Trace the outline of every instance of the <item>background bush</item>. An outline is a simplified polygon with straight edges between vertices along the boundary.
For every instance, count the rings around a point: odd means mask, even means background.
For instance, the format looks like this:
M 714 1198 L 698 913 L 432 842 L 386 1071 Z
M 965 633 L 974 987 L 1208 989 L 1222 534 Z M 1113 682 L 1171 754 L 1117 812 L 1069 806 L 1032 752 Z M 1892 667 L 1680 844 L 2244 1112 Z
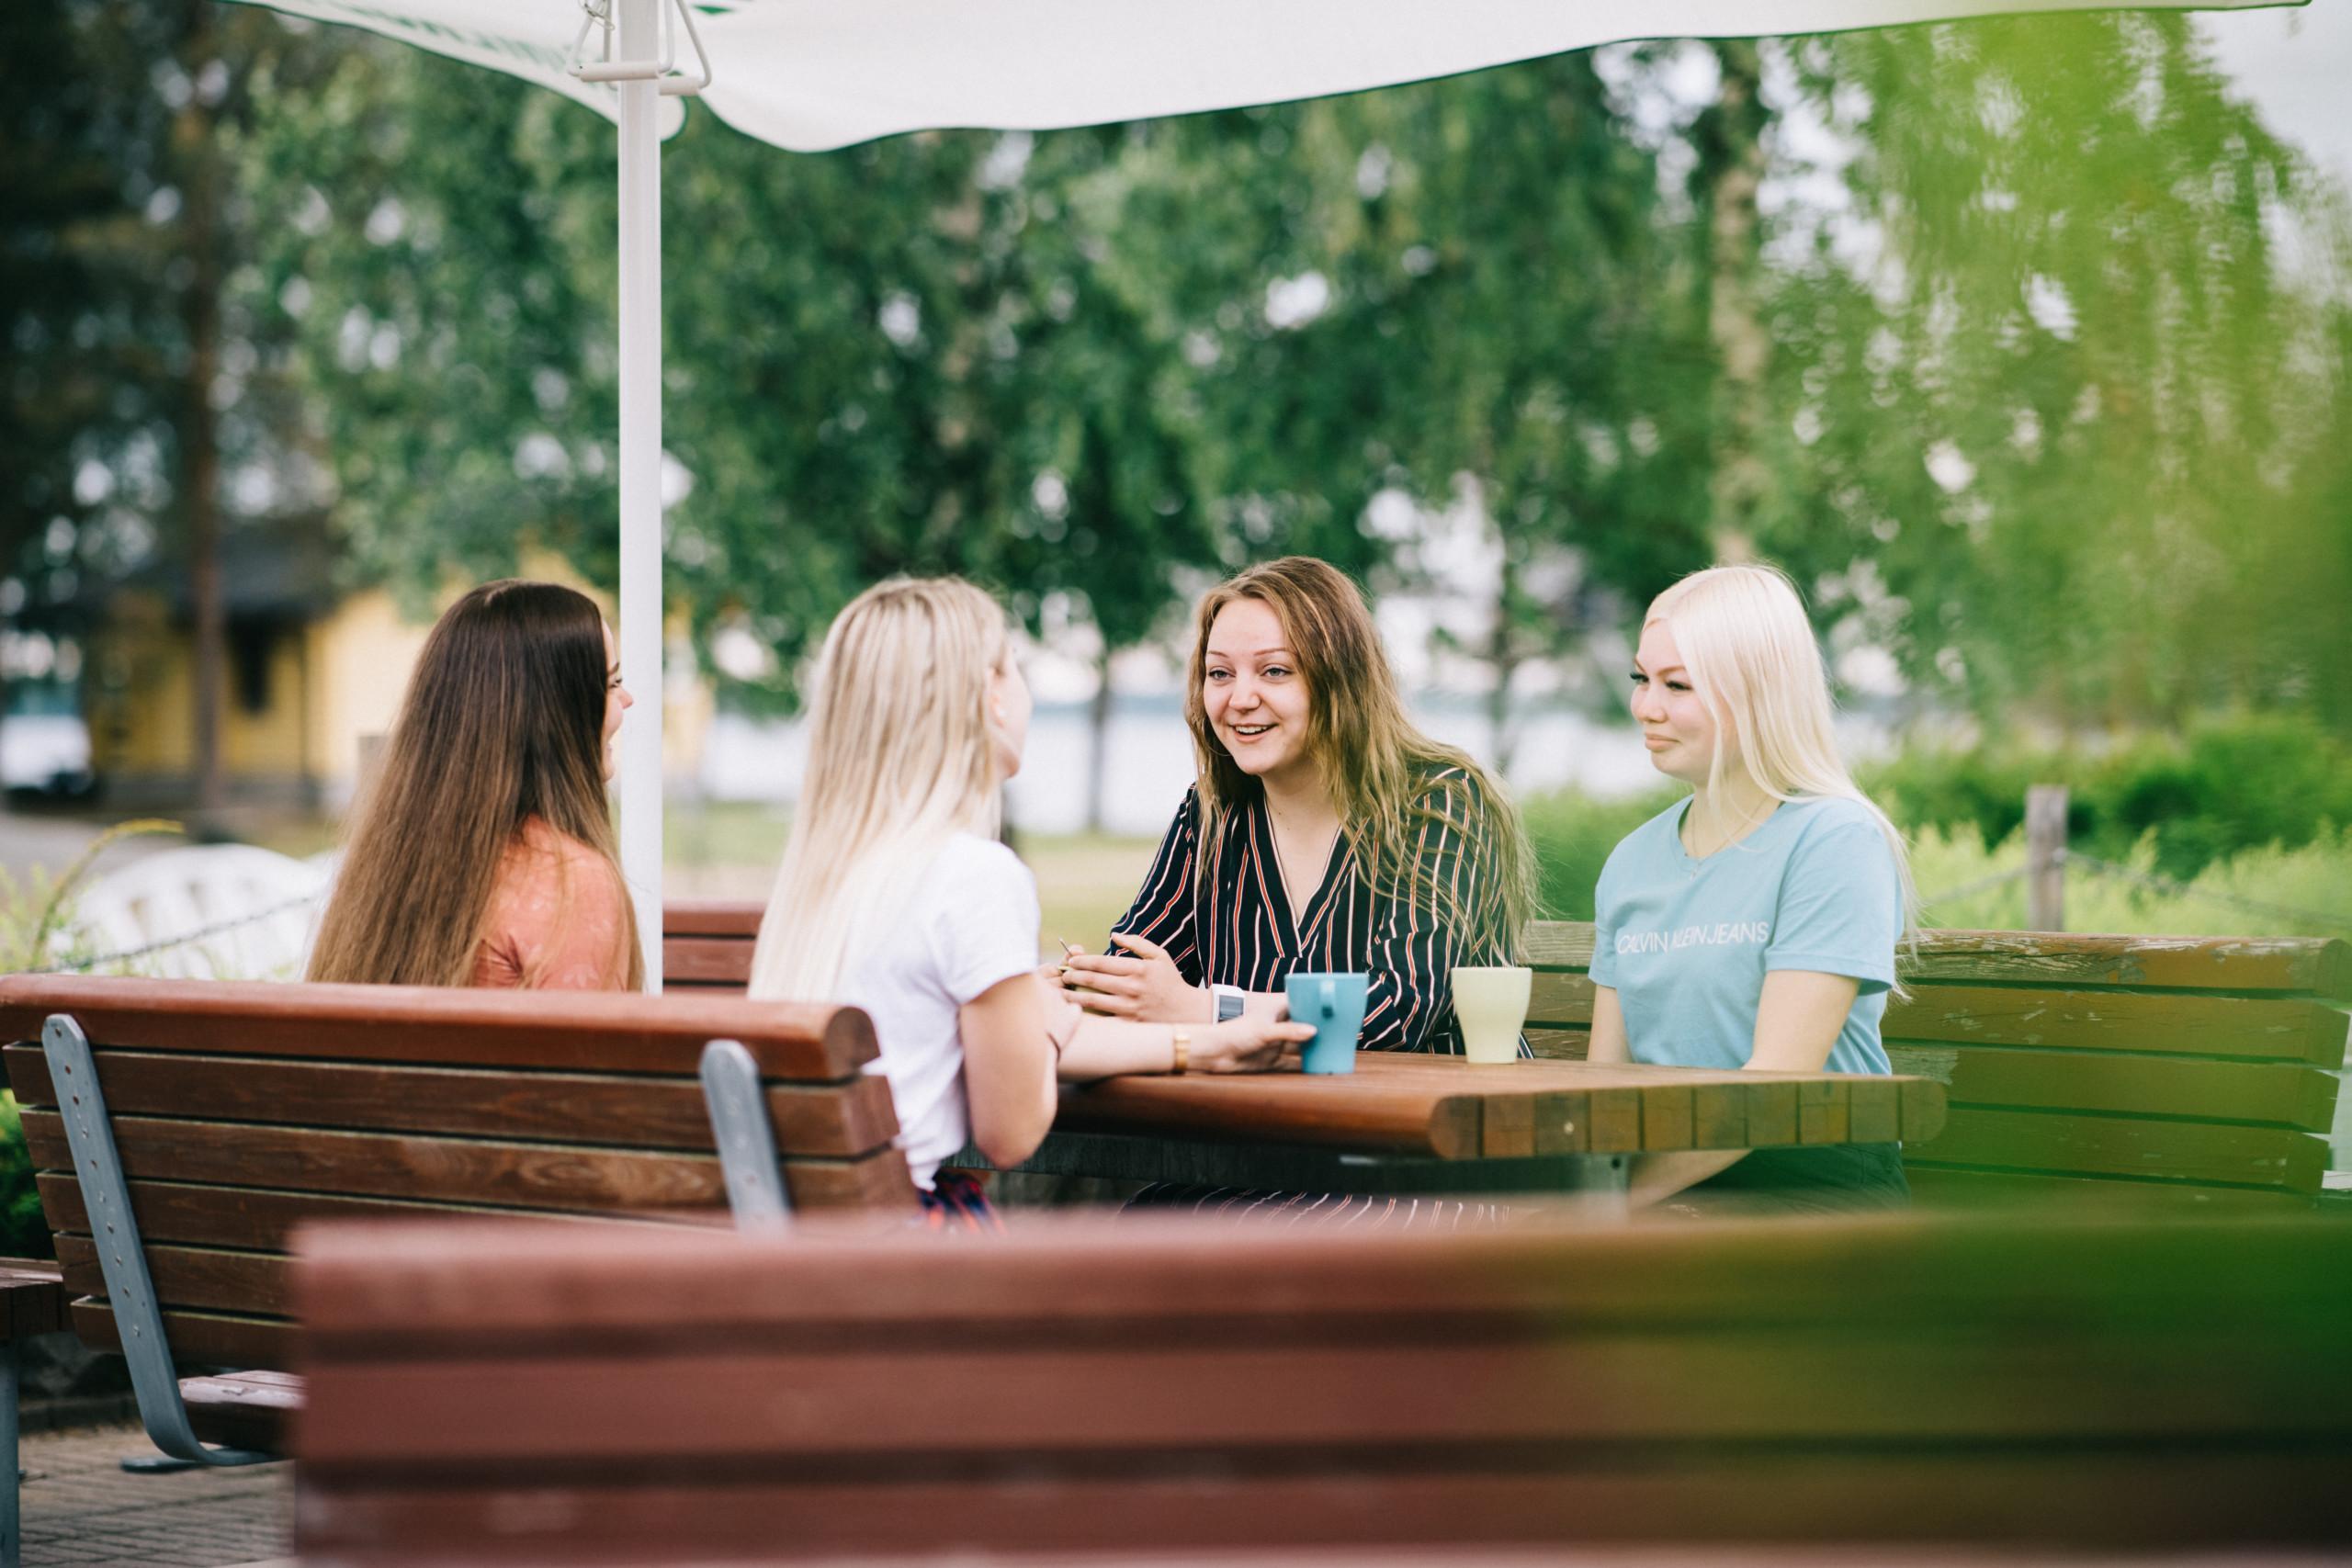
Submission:
M 1865 772 L 1863 785 L 1906 830 L 1973 829 L 1981 844 L 1998 845 L 2021 827 L 2026 789 L 2032 784 L 2063 784 L 2069 788 L 2070 846 L 2120 863 L 2145 847 L 2154 872 L 2187 882 L 2244 851 L 2272 847 L 2292 851 L 2325 838 L 2334 828 L 2352 827 L 2352 749 L 2312 725 L 2286 716 L 2242 716 L 2194 725 L 2182 738 L 2144 738 L 2097 754 L 2085 750 L 2038 750 L 1997 745 L 1969 750 L 1916 750 Z

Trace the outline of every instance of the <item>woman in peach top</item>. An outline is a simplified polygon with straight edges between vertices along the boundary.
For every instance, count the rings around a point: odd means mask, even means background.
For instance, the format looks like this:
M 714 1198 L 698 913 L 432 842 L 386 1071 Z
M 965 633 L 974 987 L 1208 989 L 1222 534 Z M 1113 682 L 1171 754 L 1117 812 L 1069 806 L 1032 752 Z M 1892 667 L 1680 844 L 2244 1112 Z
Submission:
M 568 587 L 508 580 L 479 587 L 453 604 L 431 632 L 387 747 L 381 771 L 360 812 L 312 953 L 309 979 L 416 985 L 592 989 L 640 988 L 644 976 L 634 917 L 617 866 L 605 789 L 614 767 L 612 741 L 630 698 L 619 684 L 615 640 L 594 603 Z

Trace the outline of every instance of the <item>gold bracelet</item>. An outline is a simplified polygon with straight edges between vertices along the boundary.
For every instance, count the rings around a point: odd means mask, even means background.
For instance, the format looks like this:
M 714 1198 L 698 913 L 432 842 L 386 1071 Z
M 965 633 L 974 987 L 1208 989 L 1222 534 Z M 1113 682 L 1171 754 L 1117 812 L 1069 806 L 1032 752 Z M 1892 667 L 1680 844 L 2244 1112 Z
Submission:
M 1171 1039 L 1173 1056 L 1170 1076 L 1183 1076 L 1187 1069 L 1189 1032 L 1182 1029 L 1171 1030 Z

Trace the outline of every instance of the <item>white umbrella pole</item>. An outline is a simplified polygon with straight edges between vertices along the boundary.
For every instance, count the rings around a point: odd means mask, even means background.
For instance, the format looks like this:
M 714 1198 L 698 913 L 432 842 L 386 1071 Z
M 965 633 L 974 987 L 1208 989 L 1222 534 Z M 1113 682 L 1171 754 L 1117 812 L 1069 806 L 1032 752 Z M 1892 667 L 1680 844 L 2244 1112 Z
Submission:
M 650 992 L 662 988 L 663 833 L 662 810 L 663 610 L 661 493 L 662 392 L 659 88 L 650 77 L 618 82 L 619 563 L 619 642 L 623 679 L 635 703 L 618 736 L 621 868 L 634 901 Z M 649 62 L 660 55 L 660 0 L 616 0 L 619 58 Z

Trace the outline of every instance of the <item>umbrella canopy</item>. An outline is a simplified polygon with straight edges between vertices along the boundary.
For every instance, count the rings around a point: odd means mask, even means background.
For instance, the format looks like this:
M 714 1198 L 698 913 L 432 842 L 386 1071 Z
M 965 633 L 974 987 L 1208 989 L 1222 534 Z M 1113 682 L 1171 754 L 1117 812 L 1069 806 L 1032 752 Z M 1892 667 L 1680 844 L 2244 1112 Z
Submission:
M 820 152 L 918 129 L 1048 130 L 1286 101 L 1429 79 L 1605 43 L 1647 39 L 1804 34 L 1919 23 L 1973 16 L 2114 7 L 2098 0 L 692 0 L 699 34 L 718 69 L 703 100 L 734 129 L 791 151 Z M 567 67 L 584 17 L 580 0 L 252 0 L 288 13 L 361 27 L 432 51 L 534 81 L 615 116 L 615 94 L 572 78 Z M 2143 0 L 2137 8 L 2246 9 L 2300 0 Z M 660 130 L 672 134 L 683 118 L 670 104 Z
M 354 26 L 540 84 L 615 119 L 618 127 L 620 641 L 623 676 L 639 705 L 618 744 L 621 865 L 636 903 L 650 987 L 659 989 L 662 960 L 662 663 L 660 141 L 684 123 L 677 93 L 696 94 L 736 130 L 789 150 L 811 152 L 928 129 L 1049 130 L 1308 98 L 1434 78 L 1606 43 L 1645 39 L 1809 34 L 2009 13 L 2113 8 L 2114 0 L 245 0 L 294 15 Z M 2140 9 L 2234 9 L 2304 0 L 2136 0 Z M 583 53 L 592 67 L 593 82 L 573 73 Z

